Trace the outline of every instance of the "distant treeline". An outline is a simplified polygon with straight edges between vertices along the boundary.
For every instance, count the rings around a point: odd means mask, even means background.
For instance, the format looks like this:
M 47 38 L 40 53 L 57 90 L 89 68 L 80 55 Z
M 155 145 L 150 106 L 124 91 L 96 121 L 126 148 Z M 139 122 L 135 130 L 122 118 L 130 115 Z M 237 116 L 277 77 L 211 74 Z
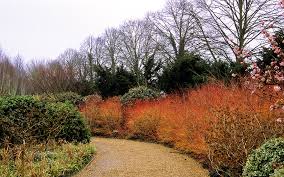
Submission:
M 20 56 L 14 58 L 8 56 L 0 49 L 0 95 L 39 94 L 72 91 L 84 95 L 99 93 L 105 97 L 124 94 L 128 89 L 138 85 L 143 85 L 169 92 L 186 87 L 193 87 L 206 81 L 210 78 L 226 81 L 230 81 L 232 74 L 244 74 L 243 59 L 236 51 L 247 49 L 256 58 L 260 56 L 265 39 L 261 36 L 259 24 L 268 19 L 275 25 L 281 23 L 283 16 L 280 8 L 275 8 L 279 0 L 251 0 L 247 1 L 239 0 L 234 1 L 228 0 L 212 0 L 210 4 L 205 0 L 170 0 L 160 11 L 147 14 L 143 20 L 129 20 L 117 28 L 109 28 L 100 36 L 96 37 L 90 36 L 85 39 L 79 49 L 68 49 L 56 58 L 48 61 L 39 60 L 25 64 Z

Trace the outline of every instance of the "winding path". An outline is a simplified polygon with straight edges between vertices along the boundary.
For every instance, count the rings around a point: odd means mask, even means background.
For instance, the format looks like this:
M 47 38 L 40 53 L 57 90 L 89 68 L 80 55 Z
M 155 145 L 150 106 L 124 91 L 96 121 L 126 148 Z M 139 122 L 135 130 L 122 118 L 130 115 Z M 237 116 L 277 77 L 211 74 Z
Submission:
M 94 138 L 92 141 L 95 145 L 97 149 L 97 153 L 94 160 L 80 173 L 75 177 L 208 177 L 208 171 L 204 170 L 197 162 L 185 155 L 180 154 L 176 151 L 172 149 L 165 147 L 161 145 L 127 140 L 113 139 L 98 138 Z

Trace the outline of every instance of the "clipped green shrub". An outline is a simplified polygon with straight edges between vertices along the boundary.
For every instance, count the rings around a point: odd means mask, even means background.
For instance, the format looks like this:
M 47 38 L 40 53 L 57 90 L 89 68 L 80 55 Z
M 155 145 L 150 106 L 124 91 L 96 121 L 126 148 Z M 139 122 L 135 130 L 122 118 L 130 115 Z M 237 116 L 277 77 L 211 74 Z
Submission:
M 89 142 L 90 138 L 90 131 L 86 125 L 82 117 L 75 107 L 68 103 L 54 103 L 42 102 L 38 100 L 31 96 L 13 96 L 11 97 L 5 97 L 0 99 L 0 146 L 6 140 L 14 144 L 19 144 L 24 142 L 40 141 L 44 141 L 52 139 L 60 139 L 68 141 L 85 142 Z
M 140 87 L 136 87 L 129 90 L 128 93 L 124 94 L 121 98 L 122 103 L 125 104 L 133 101 L 137 99 L 141 99 L 143 100 L 150 99 L 154 99 L 159 97 L 160 96 L 159 92 L 156 91 L 152 89 L 148 88 L 144 86 L 138 86 Z
M 245 166 L 243 172 L 243 176 L 246 177 L 268 177 L 272 175 L 278 175 L 283 174 L 283 170 L 276 171 L 284 166 L 284 138 L 275 138 L 277 139 L 272 139 L 263 144 L 263 145 L 254 151 L 253 152 L 248 158 Z
M 49 94 L 44 94 L 36 96 L 35 97 L 41 101 L 48 102 L 64 102 L 62 103 L 68 102 L 74 105 L 78 105 L 83 102 L 83 98 L 82 96 L 77 94 L 78 93 L 70 92 L 61 92 L 63 93 Z
M 91 135 L 90 131 L 85 122 L 83 118 L 77 109 L 72 104 L 64 103 L 50 103 L 46 105 L 47 107 L 47 111 L 50 118 L 54 120 L 58 120 L 57 124 L 61 125 L 59 126 L 60 130 L 57 135 L 55 135 L 56 140 L 57 139 L 62 139 L 67 141 L 70 142 L 74 141 L 86 143 L 90 141 L 90 137 Z

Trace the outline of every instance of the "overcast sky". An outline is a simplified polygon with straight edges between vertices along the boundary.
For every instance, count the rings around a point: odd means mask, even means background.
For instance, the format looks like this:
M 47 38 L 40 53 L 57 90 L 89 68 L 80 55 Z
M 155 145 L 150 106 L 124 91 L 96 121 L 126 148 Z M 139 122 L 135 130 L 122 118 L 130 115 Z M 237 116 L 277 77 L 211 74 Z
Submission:
M 146 13 L 150 11 L 155 11 L 161 9 L 167 0 L 0 0 L 0 46 L 8 55 L 13 56 L 20 54 L 25 60 L 36 59 L 47 59 L 56 57 L 67 48 L 78 48 L 83 40 L 90 35 L 99 36 L 107 27 L 116 27 L 128 19 L 132 19 L 143 18 Z

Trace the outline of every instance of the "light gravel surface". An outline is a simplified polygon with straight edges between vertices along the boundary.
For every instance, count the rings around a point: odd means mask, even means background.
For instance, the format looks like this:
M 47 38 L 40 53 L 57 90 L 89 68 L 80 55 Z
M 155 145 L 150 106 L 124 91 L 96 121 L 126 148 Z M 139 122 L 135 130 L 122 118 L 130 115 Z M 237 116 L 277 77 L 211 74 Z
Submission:
M 185 155 L 180 154 L 174 150 L 161 145 L 141 142 L 126 140 L 100 138 L 95 138 L 91 141 L 96 145 L 97 153 L 93 161 L 80 173 L 75 177 L 208 177 L 208 171 L 202 168 L 200 164 L 194 160 Z

